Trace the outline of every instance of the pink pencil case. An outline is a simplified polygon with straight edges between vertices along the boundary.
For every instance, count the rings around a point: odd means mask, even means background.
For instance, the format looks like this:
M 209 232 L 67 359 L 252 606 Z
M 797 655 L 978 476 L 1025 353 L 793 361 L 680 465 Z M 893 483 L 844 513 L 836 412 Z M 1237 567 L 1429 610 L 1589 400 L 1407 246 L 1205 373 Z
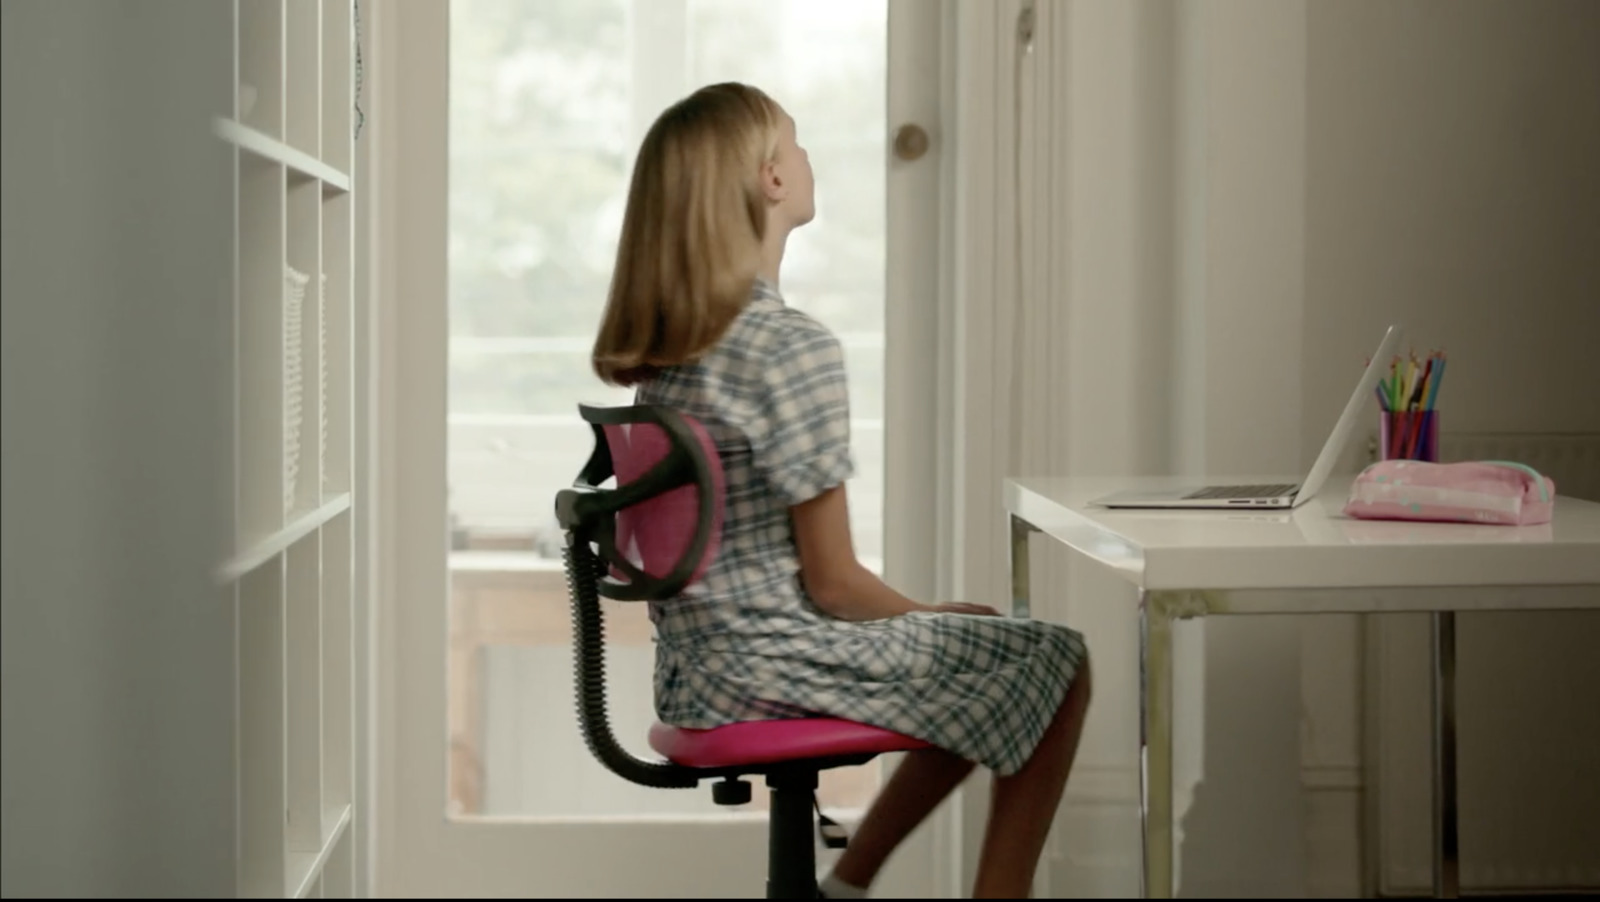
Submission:
M 1496 461 L 1463 462 L 1446 464 L 1405 460 L 1389 460 L 1369 465 L 1354 481 L 1344 512 L 1352 518 L 1459 522 L 1506 525 L 1548 524 L 1552 517 L 1555 495 L 1554 481 L 1522 463 Z

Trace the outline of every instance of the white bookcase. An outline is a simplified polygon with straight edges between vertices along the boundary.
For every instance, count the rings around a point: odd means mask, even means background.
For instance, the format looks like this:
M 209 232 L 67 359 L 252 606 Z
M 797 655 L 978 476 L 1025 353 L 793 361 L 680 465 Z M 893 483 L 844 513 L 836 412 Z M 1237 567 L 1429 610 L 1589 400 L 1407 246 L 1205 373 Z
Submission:
M 237 606 L 238 891 L 243 897 L 352 897 L 355 889 L 354 802 L 355 679 L 352 591 L 353 266 L 352 177 L 356 43 L 353 0 L 234 0 L 236 109 L 215 124 L 217 136 L 235 147 L 235 233 L 233 367 L 235 424 L 231 457 L 233 553 L 219 568 L 221 603 Z

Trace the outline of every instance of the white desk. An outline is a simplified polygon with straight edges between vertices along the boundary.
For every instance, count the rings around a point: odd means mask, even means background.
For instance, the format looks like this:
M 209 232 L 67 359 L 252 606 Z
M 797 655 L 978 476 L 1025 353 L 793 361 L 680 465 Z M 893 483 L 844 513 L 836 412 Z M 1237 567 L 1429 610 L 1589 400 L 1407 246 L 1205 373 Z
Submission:
M 1332 480 L 1319 497 L 1294 512 L 1238 511 L 1114 511 L 1089 505 L 1090 500 L 1120 489 L 1158 489 L 1197 482 L 1172 478 L 1008 479 L 1004 495 L 1011 526 L 1011 575 L 1014 613 L 1030 611 L 1029 534 L 1040 531 L 1123 577 L 1140 591 L 1141 796 L 1144 892 L 1148 898 L 1170 898 L 1173 893 L 1172 621 L 1216 615 L 1428 612 L 1433 615 L 1434 895 L 1454 898 L 1459 891 L 1456 821 L 1454 613 L 1458 611 L 1600 609 L 1600 504 L 1560 496 L 1552 524 L 1524 527 L 1361 521 L 1341 515 L 1350 482 Z M 1227 479 L 1240 484 L 1294 481 L 1270 476 Z

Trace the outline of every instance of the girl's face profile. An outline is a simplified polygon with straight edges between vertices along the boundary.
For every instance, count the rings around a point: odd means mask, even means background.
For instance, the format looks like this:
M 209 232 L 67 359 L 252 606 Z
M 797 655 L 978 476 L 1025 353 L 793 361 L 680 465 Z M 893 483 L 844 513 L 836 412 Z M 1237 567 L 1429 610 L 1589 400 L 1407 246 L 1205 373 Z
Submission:
M 815 215 L 814 178 L 807 151 L 798 143 L 796 125 L 792 117 L 785 113 L 779 126 L 778 142 L 768 179 L 768 194 L 774 203 L 770 215 L 782 216 L 788 229 L 809 223 Z

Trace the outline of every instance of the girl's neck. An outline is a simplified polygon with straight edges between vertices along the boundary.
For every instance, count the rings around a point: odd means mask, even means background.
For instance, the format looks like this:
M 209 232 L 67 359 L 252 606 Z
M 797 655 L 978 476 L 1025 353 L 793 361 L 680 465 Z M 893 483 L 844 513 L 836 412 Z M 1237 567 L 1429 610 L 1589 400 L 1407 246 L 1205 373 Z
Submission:
M 778 227 L 778 223 L 769 223 L 769 229 L 763 244 L 758 275 L 775 289 L 779 287 L 779 277 L 789 229 Z

